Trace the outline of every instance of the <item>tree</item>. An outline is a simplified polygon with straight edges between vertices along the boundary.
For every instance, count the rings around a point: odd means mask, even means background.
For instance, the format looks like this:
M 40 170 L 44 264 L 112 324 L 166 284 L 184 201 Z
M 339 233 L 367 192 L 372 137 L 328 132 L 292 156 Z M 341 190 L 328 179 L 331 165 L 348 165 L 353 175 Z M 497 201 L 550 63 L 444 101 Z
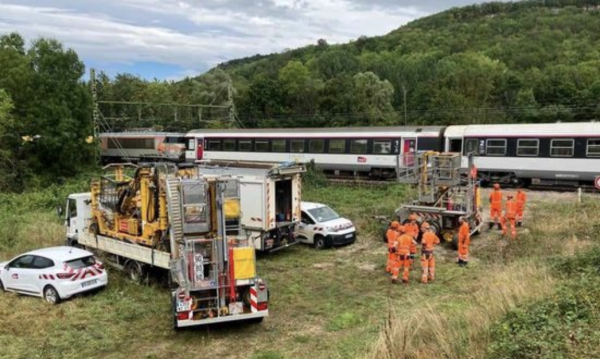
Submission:
M 380 80 L 376 74 L 370 72 L 360 73 L 354 76 L 354 112 L 364 117 L 368 125 L 389 124 L 394 120 L 394 112 L 392 104 L 394 89 L 390 82 L 386 80 Z
M 287 108 L 289 112 L 298 114 L 311 115 L 318 109 L 318 92 L 322 86 L 321 82 L 313 78 L 311 73 L 308 67 L 298 61 L 290 61 L 287 65 L 280 70 L 278 78 L 281 85 L 281 89 L 286 98 L 284 104 Z

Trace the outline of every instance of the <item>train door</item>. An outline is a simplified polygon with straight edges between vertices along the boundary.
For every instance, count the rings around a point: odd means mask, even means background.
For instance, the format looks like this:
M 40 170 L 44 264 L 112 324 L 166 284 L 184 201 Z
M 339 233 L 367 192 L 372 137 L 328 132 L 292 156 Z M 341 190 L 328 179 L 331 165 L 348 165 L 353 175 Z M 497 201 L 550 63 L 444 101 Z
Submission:
M 448 144 L 447 152 L 451 152 L 460 153 L 464 152 L 462 150 L 463 142 L 462 138 L 450 138 Z
M 416 150 L 416 138 L 403 138 L 403 146 L 402 151 L 405 161 L 404 165 L 408 167 L 408 166 L 412 166 L 414 163 L 414 153 Z
M 192 136 L 188 135 L 185 140 L 186 140 L 186 145 L 185 158 L 186 162 L 195 162 L 203 159 L 204 155 L 204 141 L 203 137 L 199 136 Z

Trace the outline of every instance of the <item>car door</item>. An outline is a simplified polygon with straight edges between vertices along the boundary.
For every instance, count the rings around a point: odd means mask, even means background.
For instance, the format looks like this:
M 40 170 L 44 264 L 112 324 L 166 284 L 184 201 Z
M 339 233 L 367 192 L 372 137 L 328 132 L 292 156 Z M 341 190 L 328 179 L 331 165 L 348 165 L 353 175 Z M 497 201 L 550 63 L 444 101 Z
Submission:
M 54 267 L 55 265 L 54 261 L 48 258 L 40 256 L 34 256 L 32 267 L 29 274 L 31 275 L 31 290 L 41 294 L 43 290 L 43 285 L 46 283 L 40 279 L 41 276 L 45 276 L 48 278 L 55 278 L 50 268 Z
M 305 211 L 301 211 L 301 220 L 298 226 L 298 233 L 297 231 L 298 236 L 305 240 L 305 241 L 309 243 L 313 243 L 313 238 L 315 222 Z
M 31 274 L 33 261 L 36 256 L 30 255 L 25 255 L 15 259 L 8 264 L 7 273 L 6 277 L 8 282 L 4 285 L 7 289 L 30 294 L 38 294 L 33 289 Z

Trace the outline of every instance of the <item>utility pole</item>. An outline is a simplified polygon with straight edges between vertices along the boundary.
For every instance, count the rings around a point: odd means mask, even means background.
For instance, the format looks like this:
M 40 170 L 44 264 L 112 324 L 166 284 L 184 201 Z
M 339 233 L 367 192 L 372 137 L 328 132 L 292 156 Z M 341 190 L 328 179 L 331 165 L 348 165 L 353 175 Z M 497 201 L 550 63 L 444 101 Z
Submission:
M 405 85 L 406 84 L 402 84 L 403 93 L 404 111 L 404 123 L 406 127 L 408 125 L 407 116 L 407 89 Z
M 99 139 L 99 135 L 100 129 L 99 130 L 100 113 L 98 105 L 97 89 L 96 84 L 96 74 L 93 68 L 90 71 L 90 76 L 91 86 L 93 105 L 93 128 L 94 152 L 95 160 L 97 164 L 100 163 Z
M 228 99 L 229 113 L 228 118 L 229 126 L 232 127 L 238 127 L 236 126 L 235 125 L 235 110 L 233 98 L 232 83 L 231 79 L 229 79 L 227 84 L 228 88 Z

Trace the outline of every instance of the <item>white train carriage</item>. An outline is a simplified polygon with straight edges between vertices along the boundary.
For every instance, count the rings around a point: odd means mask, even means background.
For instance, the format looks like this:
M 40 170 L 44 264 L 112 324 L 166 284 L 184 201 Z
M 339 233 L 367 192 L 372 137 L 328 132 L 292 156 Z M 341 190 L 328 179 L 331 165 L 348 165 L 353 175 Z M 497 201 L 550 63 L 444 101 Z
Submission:
M 112 163 L 124 161 L 129 162 L 134 162 L 146 160 L 163 160 L 179 162 L 184 160 L 186 145 L 184 133 L 176 133 L 145 131 L 132 131 L 130 132 L 108 133 L 102 133 L 99 135 L 100 143 L 100 154 L 104 163 Z
M 593 181 L 595 177 L 600 175 L 600 123 L 596 122 L 580 123 L 515 124 L 450 126 L 446 129 L 444 136 L 446 151 L 463 153 L 463 169 L 467 166 L 467 153 L 475 152 L 477 156 L 475 161 L 479 177 L 486 182 L 490 182 L 556 185 L 584 184 Z
M 277 162 L 296 161 L 302 163 L 314 162 L 316 166 L 328 172 L 354 174 L 369 174 L 374 177 L 393 177 L 399 155 L 418 150 L 442 150 L 442 135 L 444 127 L 437 126 L 427 127 L 385 127 L 339 128 L 281 129 L 208 130 L 197 130 L 189 132 L 187 136 L 188 141 L 186 161 L 213 160 L 268 162 Z M 197 158 L 200 152 L 202 158 Z

